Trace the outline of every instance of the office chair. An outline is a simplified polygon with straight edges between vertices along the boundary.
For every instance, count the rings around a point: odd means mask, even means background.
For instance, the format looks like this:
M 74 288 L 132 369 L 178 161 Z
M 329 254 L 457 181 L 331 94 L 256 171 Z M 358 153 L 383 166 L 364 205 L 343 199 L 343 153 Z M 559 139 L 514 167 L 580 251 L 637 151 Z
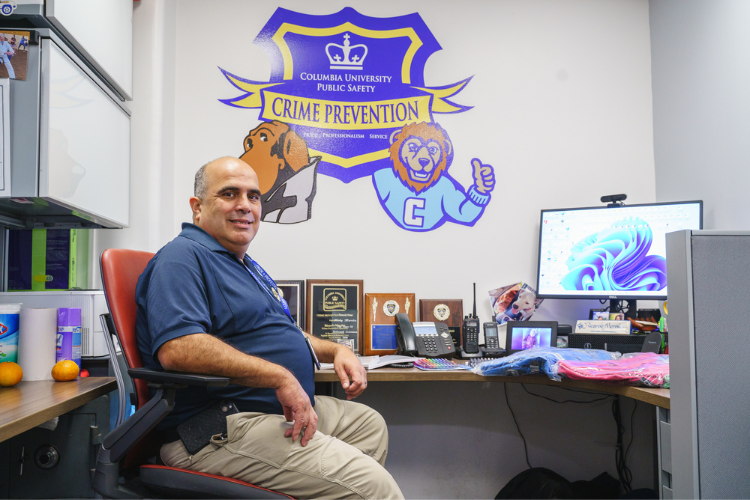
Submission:
M 116 428 L 105 437 L 98 453 L 93 487 L 103 498 L 142 498 L 149 495 L 182 498 L 220 498 L 289 499 L 293 497 L 232 478 L 146 463 L 157 454 L 161 443 L 152 429 L 174 408 L 175 391 L 188 385 L 223 386 L 229 383 L 229 378 L 149 370 L 142 368 L 142 361 L 136 339 L 136 316 L 135 289 L 138 278 L 154 254 L 124 249 L 105 249 L 100 258 L 101 275 L 110 316 L 102 318 L 105 336 L 118 384 L 124 383 L 124 377 L 118 365 L 112 335 L 116 336 L 128 366 L 127 373 L 133 378 L 138 410 L 123 422 L 124 411 L 121 407 Z M 135 471 L 139 480 L 121 481 L 121 470 Z M 120 404 L 128 406 L 125 385 L 120 385 Z

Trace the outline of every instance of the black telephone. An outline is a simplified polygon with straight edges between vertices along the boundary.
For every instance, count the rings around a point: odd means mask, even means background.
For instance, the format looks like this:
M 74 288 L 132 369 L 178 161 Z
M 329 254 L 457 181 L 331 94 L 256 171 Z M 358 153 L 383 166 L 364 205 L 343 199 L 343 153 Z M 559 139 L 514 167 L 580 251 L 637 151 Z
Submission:
M 395 315 L 397 320 L 396 331 L 400 354 L 420 357 L 447 358 L 454 356 L 455 350 L 448 326 L 444 323 L 422 322 L 411 323 L 407 314 L 399 313 Z
M 485 338 L 485 346 L 481 349 L 486 357 L 499 357 L 504 356 L 506 352 L 504 347 L 501 347 L 499 341 L 498 327 L 497 323 L 493 321 L 494 322 L 485 322 L 483 326 Z

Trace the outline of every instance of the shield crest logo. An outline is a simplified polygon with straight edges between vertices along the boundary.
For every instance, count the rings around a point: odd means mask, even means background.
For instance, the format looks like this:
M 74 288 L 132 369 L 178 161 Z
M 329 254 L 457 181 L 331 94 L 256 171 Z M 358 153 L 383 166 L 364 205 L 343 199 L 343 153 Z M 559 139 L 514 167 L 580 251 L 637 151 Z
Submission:
M 397 302 L 393 300 L 389 300 L 384 303 L 383 308 L 383 312 L 388 316 L 395 316 L 399 312 L 400 308 Z
M 438 321 L 442 322 L 447 320 L 450 316 L 450 308 L 445 304 L 437 304 L 433 310 L 433 314 Z
M 424 82 L 424 68 L 429 56 L 442 49 L 418 13 L 388 18 L 368 17 L 348 6 L 336 14 L 317 16 L 278 8 L 253 42 L 266 50 L 271 62 L 271 76 L 268 82 L 249 80 L 221 69 L 228 81 L 242 93 L 239 97 L 219 100 L 233 107 L 259 109 L 258 119 L 265 121 L 278 121 L 291 125 L 307 143 L 310 156 L 321 156 L 317 173 L 334 177 L 347 183 L 389 166 L 389 139 L 392 133 L 409 124 L 434 121 L 434 113 L 458 113 L 472 108 L 454 103 L 448 99 L 462 90 L 471 78 L 447 86 L 429 87 Z

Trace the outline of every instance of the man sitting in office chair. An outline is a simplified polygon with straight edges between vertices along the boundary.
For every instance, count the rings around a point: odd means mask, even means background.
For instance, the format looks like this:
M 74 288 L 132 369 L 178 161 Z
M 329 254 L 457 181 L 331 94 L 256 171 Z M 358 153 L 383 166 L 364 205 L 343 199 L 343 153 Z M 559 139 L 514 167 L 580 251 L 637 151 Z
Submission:
M 366 372 L 349 348 L 304 334 L 294 324 L 273 280 L 245 253 L 258 230 L 261 214 L 260 190 L 257 175 L 247 163 L 235 158 L 220 158 L 200 168 L 196 175 L 194 196 L 190 198 L 194 224 L 183 223 L 182 233 L 154 256 L 139 279 L 136 291 L 138 344 L 146 368 L 227 376 L 233 382 L 228 387 L 190 387 L 178 391 L 174 409 L 159 425 L 169 442 L 161 447 L 161 458 L 167 465 L 236 478 L 301 498 L 404 498 L 390 474 L 384 468 L 388 443 L 386 423 L 378 413 L 362 404 L 314 395 L 313 365 L 315 354 L 323 362 L 332 362 L 349 400 L 357 397 L 366 387 Z M 232 400 L 241 412 L 226 417 L 227 434 L 216 433 L 207 445 L 191 455 L 174 429 L 177 425 L 227 399 Z

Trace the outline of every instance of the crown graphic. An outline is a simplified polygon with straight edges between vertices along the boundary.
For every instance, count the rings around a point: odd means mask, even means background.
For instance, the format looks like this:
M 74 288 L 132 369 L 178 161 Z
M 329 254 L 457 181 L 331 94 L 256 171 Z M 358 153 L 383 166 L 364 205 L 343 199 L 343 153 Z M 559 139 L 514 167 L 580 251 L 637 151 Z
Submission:
M 351 46 L 349 40 L 350 36 L 348 33 L 344 35 L 344 41 L 343 45 L 332 43 L 327 44 L 325 48 L 330 64 L 330 69 L 361 70 L 368 51 L 367 46 L 362 44 Z

